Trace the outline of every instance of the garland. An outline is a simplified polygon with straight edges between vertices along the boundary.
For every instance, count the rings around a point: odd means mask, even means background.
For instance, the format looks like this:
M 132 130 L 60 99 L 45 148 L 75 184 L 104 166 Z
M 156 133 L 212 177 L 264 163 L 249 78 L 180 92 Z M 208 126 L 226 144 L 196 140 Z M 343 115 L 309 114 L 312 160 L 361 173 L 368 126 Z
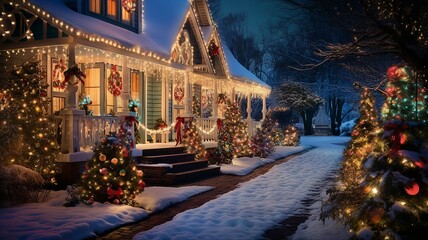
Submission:
M 120 75 L 119 71 L 117 71 L 117 67 L 116 65 L 112 65 L 112 67 L 110 75 L 108 78 L 108 91 L 112 94 L 117 97 L 120 96 L 123 85 L 122 77 Z

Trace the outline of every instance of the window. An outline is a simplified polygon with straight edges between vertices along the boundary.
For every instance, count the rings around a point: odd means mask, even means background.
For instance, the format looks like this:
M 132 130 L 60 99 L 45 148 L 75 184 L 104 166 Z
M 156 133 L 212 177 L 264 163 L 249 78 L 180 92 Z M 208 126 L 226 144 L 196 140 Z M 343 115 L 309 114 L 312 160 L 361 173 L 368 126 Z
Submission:
M 52 113 L 54 113 L 63 109 L 64 109 L 65 105 L 65 98 L 66 94 L 64 89 L 60 87 L 60 83 L 64 81 L 64 77 L 63 73 L 66 68 L 65 62 L 55 57 L 51 58 L 50 75 L 50 85 L 52 89 Z
M 89 96 L 91 98 L 92 102 L 92 103 L 89 107 L 90 110 L 92 110 L 94 115 L 98 115 L 99 116 L 101 114 L 100 109 L 101 96 L 100 95 L 100 85 L 101 73 L 100 68 L 87 68 L 86 70 L 85 68 L 86 79 L 84 87 L 85 89 L 85 95 Z
M 59 97 L 53 96 L 52 99 L 52 109 L 53 113 L 57 112 L 63 109 L 64 109 L 65 105 L 65 97 Z
M 89 8 L 91 12 L 99 14 L 101 14 L 101 0 L 90 0 L 90 4 Z
M 117 19 L 117 0 L 107 0 L 107 15 L 108 17 L 113 19 Z
M 140 87 L 140 81 L 139 72 L 131 72 L 131 98 L 134 99 L 139 99 Z
M 131 13 L 127 11 L 122 7 L 121 8 L 122 18 L 122 22 L 129 24 L 131 21 Z

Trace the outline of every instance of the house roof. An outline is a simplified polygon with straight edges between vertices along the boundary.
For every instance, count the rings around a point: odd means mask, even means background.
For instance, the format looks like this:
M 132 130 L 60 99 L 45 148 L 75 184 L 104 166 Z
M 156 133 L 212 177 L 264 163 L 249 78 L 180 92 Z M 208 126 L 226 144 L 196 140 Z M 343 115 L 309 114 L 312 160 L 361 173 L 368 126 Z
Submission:
M 185 22 L 191 6 L 191 0 L 144 0 L 144 27 L 142 33 L 136 33 L 115 25 L 96 18 L 81 14 L 71 9 L 65 4 L 66 0 L 29 0 L 35 5 L 51 15 L 52 21 L 56 18 L 75 31 L 66 31 L 69 35 L 91 39 L 98 39 L 103 38 L 110 42 L 110 44 L 121 46 L 123 48 L 134 51 L 136 49 L 144 54 L 161 58 L 165 61 L 171 60 L 171 53 L 173 46 L 176 42 Z M 266 84 L 245 68 L 238 62 L 227 47 L 223 44 L 225 57 L 229 70 L 230 77 L 244 82 L 252 82 L 264 87 L 271 88 Z M 206 26 L 201 29 L 205 41 L 208 43 L 214 30 L 214 26 Z
M 248 81 L 256 83 L 265 87 L 270 88 L 270 86 L 266 83 L 261 80 L 247 69 L 239 63 L 230 50 L 225 44 L 222 44 L 225 56 L 229 69 L 229 73 L 233 79 L 235 79 L 246 82 Z

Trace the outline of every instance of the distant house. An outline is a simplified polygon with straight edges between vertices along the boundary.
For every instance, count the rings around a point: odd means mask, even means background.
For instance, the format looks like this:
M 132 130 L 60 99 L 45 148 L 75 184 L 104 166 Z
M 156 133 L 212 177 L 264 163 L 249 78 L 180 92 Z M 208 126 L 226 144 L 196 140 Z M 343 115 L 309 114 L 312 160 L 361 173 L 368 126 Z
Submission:
M 228 95 L 233 101 L 238 95 L 248 97 L 247 111 L 251 112 L 251 98 L 259 98 L 263 100 L 263 114 L 266 114 L 266 98 L 271 91 L 270 87 L 238 63 L 227 47 L 223 45 L 206 0 L 26 0 L 7 0 L 2 2 L 0 50 L 2 64 L 14 64 L 36 55 L 47 72 L 46 81 L 50 84 L 49 95 L 52 99 L 51 112 L 59 112 L 62 119 L 62 133 L 61 150 L 65 161 L 82 158 L 80 152 L 92 145 L 106 132 L 117 130 L 118 116 L 129 115 L 127 106 L 129 99 L 137 99 L 142 103 L 138 110 L 142 143 L 147 144 L 172 141 L 174 137 L 171 126 L 177 117 L 197 117 L 202 131 L 210 139 L 215 139 L 215 120 L 223 116 L 223 105 L 217 101 L 218 96 Z M 64 71 L 75 63 L 86 76 L 84 84 L 79 83 L 77 87 L 61 88 L 60 82 L 64 80 Z M 93 103 L 89 107 L 94 116 L 86 116 L 77 107 L 80 95 L 89 96 Z M 166 129 L 154 130 L 156 123 L 161 118 L 166 124 Z M 248 121 L 252 127 L 252 119 L 249 113 Z M 122 81 L 110 81 L 120 79 L 116 76 L 121 76 Z M 193 112 L 195 105 L 198 112 Z

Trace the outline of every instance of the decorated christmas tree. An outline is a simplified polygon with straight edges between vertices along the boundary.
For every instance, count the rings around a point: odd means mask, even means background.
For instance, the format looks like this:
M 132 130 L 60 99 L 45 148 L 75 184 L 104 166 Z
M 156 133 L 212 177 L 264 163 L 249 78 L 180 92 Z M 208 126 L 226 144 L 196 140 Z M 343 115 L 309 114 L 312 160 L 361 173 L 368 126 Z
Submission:
M 201 117 L 201 103 L 198 97 L 197 96 L 193 96 L 192 105 L 192 112 L 195 117 Z
M 6 138 L 2 140 L 2 155 L 4 154 L 8 159 L 2 159 L 2 164 L 18 164 L 29 168 L 41 174 L 45 180 L 51 183 L 57 183 L 55 178 L 58 169 L 55 163 L 56 156 L 59 152 L 59 147 L 56 141 L 56 127 L 55 129 L 53 118 L 49 116 L 48 111 L 50 102 L 47 96 L 47 90 L 48 86 L 45 81 L 45 75 L 37 61 L 23 63 L 23 65 L 11 71 L 6 84 L 2 86 L 4 98 L 6 99 L 0 112 L 2 123 L 0 129 L 0 134 Z
M 234 157 L 246 156 L 252 154 L 250 147 L 250 143 L 247 130 L 247 124 L 241 119 L 241 115 L 239 105 L 236 103 L 231 103 L 228 99 L 226 108 L 225 117 L 222 121 L 222 128 L 219 132 L 218 137 L 219 139 L 216 154 L 221 163 L 225 163 L 229 164 Z
M 269 153 L 273 152 L 275 146 L 279 146 L 281 142 L 281 132 L 279 127 L 278 122 L 273 119 L 270 111 L 262 122 L 261 127 L 256 129 L 256 134 L 252 137 L 251 142 L 251 150 L 255 156 L 266 158 L 269 154 Z
M 284 135 L 284 137 L 282 141 L 282 145 L 285 146 L 298 146 L 300 143 L 300 134 L 298 129 L 293 125 L 289 125 L 286 129 Z
M 143 174 L 142 170 L 138 170 L 131 155 L 130 144 L 126 137 L 127 133 L 121 133 L 118 138 L 115 134 L 111 134 L 102 139 L 95 147 L 94 151 L 94 155 L 91 160 L 87 162 L 85 171 L 82 175 L 82 179 L 81 188 L 82 188 L 81 197 L 85 202 L 89 204 L 95 201 L 100 202 L 111 202 L 115 204 L 125 204 L 134 205 L 133 199 L 144 189 L 145 185 L 144 181 L 142 180 Z
M 194 118 L 193 121 L 188 122 L 186 127 L 184 129 L 182 143 L 184 146 L 186 152 L 195 154 L 195 158 L 199 160 L 203 160 L 206 159 L 206 152 L 205 148 L 202 143 L 202 139 L 198 132 Z
M 388 148 L 383 155 L 376 157 L 369 157 L 362 163 L 366 172 L 363 176 L 360 185 L 362 195 L 352 196 L 361 198 L 361 204 L 350 206 L 344 211 L 349 212 L 349 225 L 359 238 L 374 239 L 428 239 L 428 206 L 427 202 L 428 190 L 428 169 L 426 165 L 428 157 L 428 141 L 427 112 L 426 108 L 427 94 L 426 90 L 420 83 L 416 82 L 411 69 L 404 67 L 398 67 L 394 66 L 387 70 L 388 80 L 386 91 L 387 98 L 382 110 L 382 115 L 384 122 L 384 138 L 387 142 Z
M 352 138 L 344 153 L 344 158 L 338 178 L 338 185 L 329 190 L 329 199 L 324 203 L 323 210 L 323 217 L 331 217 L 346 224 L 351 224 L 354 217 L 354 212 L 365 200 L 365 192 L 361 185 L 366 172 L 363 168 L 363 161 L 370 155 L 371 158 L 377 157 L 384 153 L 386 145 L 381 138 L 382 130 L 381 126 L 379 122 L 379 117 L 375 107 L 375 99 L 368 88 L 364 88 L 361 95 L 360 100 L 359 117 L 352 133 Z

